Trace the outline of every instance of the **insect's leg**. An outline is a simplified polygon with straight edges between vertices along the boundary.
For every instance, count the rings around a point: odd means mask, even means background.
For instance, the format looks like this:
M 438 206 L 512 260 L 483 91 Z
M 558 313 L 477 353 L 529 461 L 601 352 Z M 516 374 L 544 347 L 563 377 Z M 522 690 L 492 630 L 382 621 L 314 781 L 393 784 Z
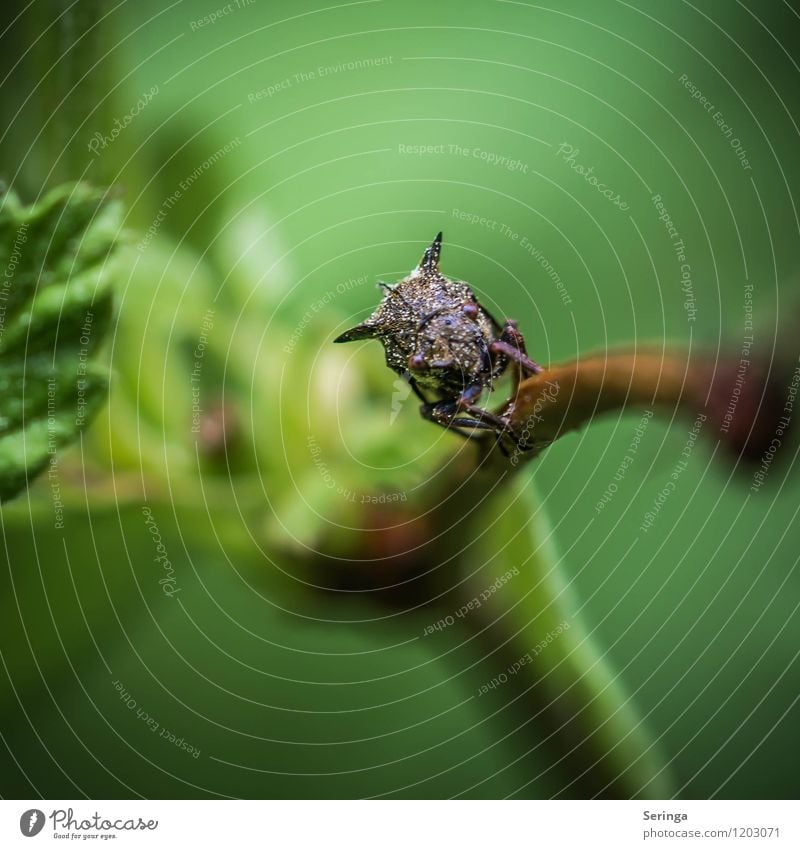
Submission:
M 466 439 L 487 439 L 491 437 L 475 434 L 473 430 L 492 431 L 496 445 L 504 456 L 511 456 L 504 441 L 507 436 L 520 451 L 527 450 L 528 446 L 524 445 L 501 418 L 472 404 L 468 406 L 461 405 L 460 408 L 472 413 L 475 417 L 466 417 L 458 414 L 459 407 L 458 402 L 440 402 L 436 404 L 425 404 L 421 406 L 420 411 L 423 417 Z M 470 431 L 465 431 L 460 428 L 470 428 Z
M 467 389 L 455 402 L 459 408 L 469 413 L 484 424 L 494 430 L 497 436 L 497 444 L 504 455 L 509 456 L 508 452 L 503 441 L 504 437 L 508 437 L 519 450 L 527 450 L 528 446 L 521 441 L 505 419 L 474 404 L 471 400 L 480 395 L 481 389 L 480 385 Z
M 494 426 L 477 418 L 467 417 L 458 415 L 459 408 L 456 402 L 445 401 L 432 404 L 424 404 L 419 408 L 422 417 L 456 433 L 464 438 L 471 439 L 478 438 L 475 434 L 460 429 L 467 428 L 481 430 L 495 430 Z
M 464 390 L 454 403 L 458 406 L 463 408 L 467 404 L 472 403 L 478 399 L 484 390 L 484 386 L 480 383 L 475 383 Z
M 464 432 L 461 428 L 494 432 L 497 443 L 503 453 L 508 454 L 502 438 L 507 437 L 520 448 L 519 441 L 504 419 L 474 403 L 485 389 L 480 383 L 469 386 L 455 401 L 443 401 L 433 404 L 422 404 L 420 411 L 423 417 L 457 433 L 467 438 L 483 438 L 471 432 Z M 466 416 L 461 413 L 470 414 Z
M 506 458 L 509 458 L 511 455 L 503 440 L 504 434 L 501 432 L 497 432 L 495 440 L 495 444 L 496 446 Z M 516 440 L 514 440 L 515 444 L 519 445 Z
M 479 429 L 490 429 L 490 426 L 474 419 L 469 419 L 461 417 L 455 422 L 454 417 L 458 410 L 457 404 L 450 402 L 439 402 L 431 403 L 422 391 L 413 377 L 408 377 L 407 381 L 414 392 L 423 403 L 420 407 L 422 417 L 452 431 L 465 439 L 471 439 L 476 438 L 474 434 L 459 429 L 459 427 L 467 427 Z
M 515 363 L 515 381 L 514 394 L 516 394 L 516 385 L 524 376 L 526 372 L 530 374 L 537 374 L 543 371 L 542 367 L 528 357 L 523 335 L 517 328 L 516 322 L 507 319 L 499 338 L 491 343 L 489 347 L 490 351 L 503 354 L 510 360 Z
M 508 424 L 503 418 L 470 402 L 462 398 L 458 402 L 459 408 L 469 413 L 486 426 L 500 433 L 507 433 L 513 438 Z
M 483 420 L 479 417 L 470 418 L 457 415 L 462 408 L 455 402 L 439 402 L 434 404 L 424 404 L 419 408 L 423 418 L 441 425 L 446 428 L 451 426 L 474 427 L 480 429 L 495 429 L 494 425 Z M 480 408 L 474 408 L 480 412 Z
M 491 426 L 495 430 L 504 431 L 508 429 L 507 423 L 500 417 L 482 408 L 475 403 L 484 391 L 484 387 L 480 382 L 469 386 L 452 402 L 447 402 L 453 409 L 453 414 L 459 411 L 466 411 L 479 421 Z

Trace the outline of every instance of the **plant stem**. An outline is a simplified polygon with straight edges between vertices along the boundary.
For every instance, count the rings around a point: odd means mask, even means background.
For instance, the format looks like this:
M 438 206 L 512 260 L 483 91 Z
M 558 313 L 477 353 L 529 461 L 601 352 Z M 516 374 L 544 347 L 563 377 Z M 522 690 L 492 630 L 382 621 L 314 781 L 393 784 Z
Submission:
M 754 359 L 741 359 L 738 355 L 683 351 L 621 351 L 591 356 L 553 366 L 521 383 L 516 396 L 496 411 L 507 418 L 513 431 L 523 434 L 533 451 L 511 454 L 511 465 L 517 465 L 521 459 L 531 459 L 561 435 L 590 423 L 597 415 L 611 411 L 643 407 L 691 415 L 703 414 L 708 420 L 707 431 L 721 440 L 735 457 L 753 461 L 759 460 L 772 439 L 784 408 L 793 363 L 783 359 L 767 363 Z M 504 462 L 499 451 L 493 451 L 493 462 Z

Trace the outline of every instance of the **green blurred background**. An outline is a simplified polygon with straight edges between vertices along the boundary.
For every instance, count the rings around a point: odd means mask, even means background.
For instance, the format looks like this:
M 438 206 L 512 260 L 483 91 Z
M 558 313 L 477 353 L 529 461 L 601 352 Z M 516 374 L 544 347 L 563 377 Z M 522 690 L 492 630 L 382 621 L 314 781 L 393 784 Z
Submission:
M 2 508 L 0 791 L 5 797 L 549 796 L 578 789 L 537 749 L 502 690 L 477 699 L 476 690 L 503 669 L 459 625 L 423 637 L 441 612 L 338 585 L 335 560 L 312 568 L 340 526 L 380 523 L 383 507 L 362 505 L 364 495 L 387 490 L 413 501 L 414 489 L 455 447 L 455 439 L 420 420 L 412 397 L 392 420 L 393 378 L 376 345 L 333 347 L 333 337 L 368 314 L 378 299 L 375 283 L 404 276 L 439 229 L 444 231 L 443 271 L 469 281 L 496 314 L 518 318 L 533 358 L 546 363 L 620 343 L 739 348 L 745 335 L 746 284 L 758 319 L 753 351 L 769 357 L 775 338 L 774 318 L 794 296 L 798 279 L 798 6 L 782 2 L 481 2 L 373 0 L 326 6 L 318 2 L 36 3 L 6 6 L 2 47 L 4 125 L 0 176 L 28 201 L 64 179 L 116 186 L 128 208 L 117 326 L 107 346 L 113 380 L 110 403 L 81 442 L 59 456 L 65 528 L 57 528 L 47 479 Z M 798 482 L 790 467 L 773 468 L 761 492 L 750 492 L 750 475 L 718 459 L 715 437 L 700 441 L 651 529 L 639 528 L 684 450 L 691 421 L 653 419 L 612 500 L 596 509 L 634 437 L 640 413 L 611 416 L 559 441 L 527 470 L 563 554 L 558 567 L 577 595 L 586 625 L 656 739 L 679 794 L 686 797 L 797 797 L 800 732 Z M 168 598 L 143 508 L 150 508 L 176 576 L 177 593 Z M 659 195 L 685 246 L 691 288 L 683 287 L 674 239 L 660 217 L 652 196 Z M 591 171 L 620 203 L 609 201 L 575 164 Z

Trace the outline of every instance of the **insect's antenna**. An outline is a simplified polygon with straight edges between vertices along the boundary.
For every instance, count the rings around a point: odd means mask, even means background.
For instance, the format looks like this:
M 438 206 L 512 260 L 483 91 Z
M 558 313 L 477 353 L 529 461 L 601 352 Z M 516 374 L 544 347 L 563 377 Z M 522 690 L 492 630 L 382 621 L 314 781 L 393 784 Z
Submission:
M 379 280 L 378 286 L 382 289 L 388 293 L 393 295 L 397 297 L 411 310 L 412 306 L 395 287 L 393 287 L 386 283 Z

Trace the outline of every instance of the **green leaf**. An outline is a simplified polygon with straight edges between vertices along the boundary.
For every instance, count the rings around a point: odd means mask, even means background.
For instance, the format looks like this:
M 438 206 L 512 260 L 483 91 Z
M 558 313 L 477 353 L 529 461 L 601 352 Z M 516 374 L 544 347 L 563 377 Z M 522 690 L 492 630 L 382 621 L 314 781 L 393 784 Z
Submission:
M 31 207 L 23 207 L 11 191 L 0 198 L 0 502 L 13 497 L 54 458 L 58 448 L 75 440 L 103 404 L 107 388 L 105 369 L 94 362 L 99 346 L 111 320 L 115 246 L 120 227 L 121 205 L 105 192 L 83 184 L 69 184 L 57 188 Z

